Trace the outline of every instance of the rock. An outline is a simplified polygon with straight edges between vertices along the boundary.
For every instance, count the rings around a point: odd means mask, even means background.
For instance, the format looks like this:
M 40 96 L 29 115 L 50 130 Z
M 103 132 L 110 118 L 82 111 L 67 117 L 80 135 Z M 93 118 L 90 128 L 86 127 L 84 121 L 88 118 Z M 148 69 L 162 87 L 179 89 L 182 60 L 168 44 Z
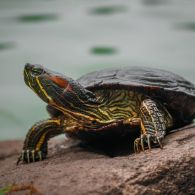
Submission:
M 16 166 L 17 158 L 22 147 L 22 141 L 8 141 L 0 142 L 0 189 L 12 184 L 19 185 L 32 185 L 38 190 L 33 194 L 46 194 L 67 195 L 72 194 L 76 195 L 93 194 L 143 194 L 195 194 L 195 125 L 193 124 L 166 135 L 163 149 L 155 148 L 150 152 L 148 151 L 137 154 L 132 153 L 129 155 L 120 155 L 112 158 L 107 156 L 76 145 L 69 141 L 56 140 L 52 140 L 50 146 L 48 159 L 44 161 L 28 164 L 22 164 Z M 20 191 L 19 195 L 23 193 L 26 191 Z M 18 192 L 13 192 L 10 194 L 18 194 Z

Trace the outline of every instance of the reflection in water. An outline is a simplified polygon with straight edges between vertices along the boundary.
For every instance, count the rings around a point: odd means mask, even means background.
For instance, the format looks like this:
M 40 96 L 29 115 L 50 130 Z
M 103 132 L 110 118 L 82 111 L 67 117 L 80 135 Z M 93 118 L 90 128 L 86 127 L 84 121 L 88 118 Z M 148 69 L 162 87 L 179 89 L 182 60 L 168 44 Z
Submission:
M 91 49 L 91 53 L 99 55 L 107 55 L 114 54 L 118 51 L 114 48 L 112 47 L 95 47 Z
M 45 104 L 33 94 L 25 85 L 23 79 L 23 65 L 27 62 L 45 64 L 52 69 L 66 74 L 74 78 L 78 78 L 88 72 L 111 67 L 132 66 L 149 66 L 169 70 L 182 76 L 195 83 L 194 71 L 195 55 L 194 56 L 195 44 L 194 34 L 195 28 L 195 0 L 152 0 L 118 1 L 114 0 L 104 1 L 66 1 L 62 0 L 42 1 L 26 1 L 22 0 L 16 1 L 6 0 L 0 0 L 0 110 L 0 139 L 7 139 L 24 137 L 28 129 L 33 123 L 48 117 L 48 115 L 45 110 Z
M 104 6 L 96 7 L 90 10 L 90 13 L 99 15 L 104 14 L 102 15 L 111 14 L 118 13 L 127 11 L 127 7 L 123 6 L 111 5 L 113 6 Z
M 176 25 L 177 29 L 182 29 L 191 31 L 195 31 L 195 22 L 183 22 L 185 23 L 180 23 Z
M 55 20 L 59 17 L 55 14 L 38 14 L 34 15 L 22 15 L 17 18 L 19 21 L 24 22 L 39 22 L 46 21 Z
M 10 49 L 15 47 L 15 43 L 11 42 L 4 42 L 0 43 L 0 51 L 3 50 Z

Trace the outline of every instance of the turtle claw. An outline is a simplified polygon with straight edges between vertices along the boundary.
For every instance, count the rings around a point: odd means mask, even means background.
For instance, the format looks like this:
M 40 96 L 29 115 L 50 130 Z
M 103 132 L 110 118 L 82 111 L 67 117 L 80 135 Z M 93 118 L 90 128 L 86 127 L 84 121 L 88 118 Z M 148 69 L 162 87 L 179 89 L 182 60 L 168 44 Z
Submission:
M 42 152 L 40 151 L 38 151 L 39 161 L 42 161 Z
M 161 149 L 163 149 L 163 146 L 159 137 L 156 137 L 156 139 Z
M 46 157 L 46 156 L 43 152 L 39 150 L 40 151 L 35 150 L 31 150 L 27 149 L 28 150 L 23 150 L 16 163 L 17 166 L 20 162 L 30 163 L 33 162 L 40 161 L 44 160 Z
M 144 146 L 144 135 L 141 135 L 141 147 L 142 151 L 145 151 Z
M 20 162 L 22 158 L 21 155 L 18 157 L 17 163 L 16 161 L 16 165 L 18 165 Z
M 151 149 L 151 142 L 158 143 L 161 149 L 163 149 L 163 144 L 162 146 L 161 140 L 160 138 L 156 136 L 152 136 L 149 134 L 142 134 L 140 137 L 140 138 L 135 139 L 134 144 L 134 149 L 135 153 L 138 153 L 142 151 L 145 151 L 145 149 L 149 149 L 150 152 Z M 146 144 L 146 148 L 145 146 L 144 144 Z
M 139 144 L 141 139 L 140 138 L 136 138 L 134 142 L 134 151 L 135 153 L 139 153 L 140 149 L 139 151 L 139 147 L 140 145 Z

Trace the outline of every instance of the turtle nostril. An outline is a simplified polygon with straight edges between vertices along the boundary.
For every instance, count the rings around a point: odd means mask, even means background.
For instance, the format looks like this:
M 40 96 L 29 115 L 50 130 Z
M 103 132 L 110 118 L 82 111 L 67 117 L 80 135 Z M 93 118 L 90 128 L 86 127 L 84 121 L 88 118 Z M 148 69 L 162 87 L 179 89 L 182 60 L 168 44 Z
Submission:
M 30 70 L 32 68 L 32 64 L 28 63 L 25 64 L 25 69 Z

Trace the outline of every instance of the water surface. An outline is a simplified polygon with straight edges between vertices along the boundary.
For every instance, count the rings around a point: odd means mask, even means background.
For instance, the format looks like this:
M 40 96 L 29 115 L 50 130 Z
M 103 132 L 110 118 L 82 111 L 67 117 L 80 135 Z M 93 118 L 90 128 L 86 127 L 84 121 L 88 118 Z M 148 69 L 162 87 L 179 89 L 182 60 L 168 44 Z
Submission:
M 45 104 L 29 89 L 25 85 L 23 81 L 23 67 L 26 62 L 43 64 L 47 67 L 63 73 L 71 77 L 76 78 L 88 72 L 101 69 L 107 67 L 118 67 L 136 65 L 153 67 L 166 69 L 181 75 L 191 81 L 195 83 L 195 9 L 195 1 L 177 0 L 135 0 L 131 1 L 125 0 L 122 1 L 110 0 L 103 1 L 97 0 L 90 1 L 86 0 L 75 1 L 71 0 L 54 0 L 50 1 L 42 0 L 19 0 L 15 1 L 11 0 L 0 0 L 0 113 L 0 140 L 22 138 L 23 139 L 29 127 L 37 121 L 47 118 L 48 116 L 45 110 Z

